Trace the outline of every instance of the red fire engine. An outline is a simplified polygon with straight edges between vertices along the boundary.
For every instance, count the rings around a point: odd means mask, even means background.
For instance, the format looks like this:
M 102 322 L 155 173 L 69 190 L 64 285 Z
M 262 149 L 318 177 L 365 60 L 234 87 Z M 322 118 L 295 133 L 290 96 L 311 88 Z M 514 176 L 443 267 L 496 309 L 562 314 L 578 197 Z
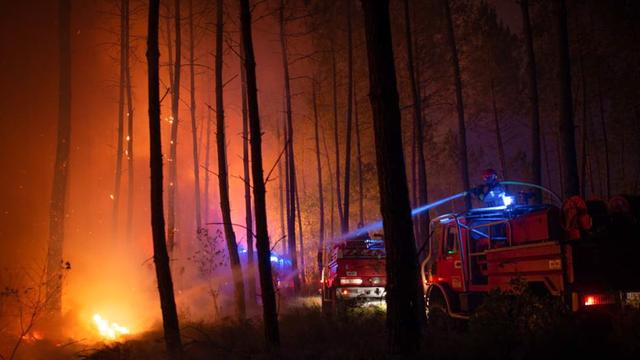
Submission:
M 463 213 L 442 215 L 432 220 L 427 254 L 420 267 L 427 310 L 442 310 L 452 317 L 467 318 L 483 301 L 491 289 L 510 290 L 516 277 L 535 290 L 562 297 L 574 312 L 618 304 L 625 293 L 640 290 L 640 263 L 637 258 L 640 242 L 638 228 L 639 198 L 618 196 L 606 203 L 602 201 L 585 201 L 579 197 L 573 197 L 565 201 L 561 207 L 546 204 L 529 205 L 523 195 L 518 202 L 512 197 L 502 194 L 502 205 L 469 210 Z
M 384 301 L 386 281 L 384 241 L 379 238 L 372 238 L 367 234 L 363 234 L 337 242 L 325 249 L 322 253 L 321 289 L 323 311 L 333 311 L 345 306 L 374 302 L 380 302 Z

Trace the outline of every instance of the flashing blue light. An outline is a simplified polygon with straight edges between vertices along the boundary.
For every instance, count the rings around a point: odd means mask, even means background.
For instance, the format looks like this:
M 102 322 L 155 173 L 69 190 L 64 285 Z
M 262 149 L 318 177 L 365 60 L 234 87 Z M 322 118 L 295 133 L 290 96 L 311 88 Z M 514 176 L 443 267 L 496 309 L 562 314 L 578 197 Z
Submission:
M 512 196 L 507 196 L 507 195 L 503 193 L 501 195 L 503 202 L 504 206 L 508 206 L 507 207 L 513 204 L 514 202 L 514 197 Z
M 273 255 L 270 256 L 270 261 L 273 262 L 278 262 L 279 260 L 277 256 Z

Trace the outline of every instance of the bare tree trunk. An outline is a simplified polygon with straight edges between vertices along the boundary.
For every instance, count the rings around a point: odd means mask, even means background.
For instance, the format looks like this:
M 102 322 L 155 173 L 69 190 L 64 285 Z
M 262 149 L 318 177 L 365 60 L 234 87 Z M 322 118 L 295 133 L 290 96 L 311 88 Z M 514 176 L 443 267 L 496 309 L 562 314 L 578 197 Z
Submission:
M 263 309 L 263 316 L 266 342 L 272 348 L 279 348 L 279 329 L 276 310 L 275 296 L 271 271 L 269 239 L 265 195 L 265 188 L 262 164 L 261 131 L 257 93 L 257 89 L 255 69 L 255 60 L 252 41 L 251 26 L 251 14 L 249 6 L 249 0 L 240 0 L 240 13 L 242 42 L 245 53 L 244 61 L 247 84 L 247 95 L 249 115 L 251 150 L 254 204 L 256 227 L 256 237 Z
M 494 125 L 495 129 L 499 160 L 500 160 L 502 174 L 505 179 L 508 179 L 508 174 L 504 146 L 500 124 L 498 111 L 495 97 L 494 84 L 493 80 L 491 80 L 491 90 L 492 104 L 494 116 Z
M 288 58 L 287 50 L 284 9 L 285 5 L 284 0 L 281 0 L 279 12 L 279 33 L 282 56 L 282 62 L 284 71 L 285 103 L 286 127 L 285 132 L 287 159 L 287 163 L 289 190 L 288 200 L 289 202 L 287 227 L 289 251 L 292 264 L 294 289 L 297 294 L 300 290 L 300 278 L 298 275 L 298 270 L 296 246 L 295 221 L 296 209 L 296 175 L 293 142 L 293 128 L 290 81 Z
M 446 20 L 447 24 L 447 36 L 451 54 L 451 62 L 454 73 L 454 77 L 456 101 L 456 105 L 458 117 L 458 127 L 460 162 L 460 170 L 463 187 L 466 190 L 470 188 L 466 131 L 463 98 L 463 93 L 458 51 L 456 44 L 453 21 L 450 7 L 449 0 L 443 0 Z M 467 209 L 471 208 L 471 199 L 468 195 L 465 199 L 465 204 Z
M 205 143 L 205 169 L 210 169 L 210 156 L 211 134 L 211 111 L 207 111 L 207 119 Z M 204 182 L 204 204 L 205 218 L 205 222 L 210 222 L 210 191 L 209 193 L 210 185 L 210 179 L 209 170 L 204 172 L 205 177 Z
M 353 77 L 353 55 L 351 9 L 351 0 L 347 0 L 347 51 L 348 55 L 347 60 L 347 89 L 347 102 L 346 121 L 347 125 L 346 129 L 345 162 L 343 209 L 343 215 L 341 221 L 341 230 L 344 235 L 349 231 L 350 201 L 351 156 L 352 128 L 353 96 L 353 88 L 354 84 Z
M 547 180 L 547 184 L 550 189 L 552 186 L 551 176 L 550 165 L 549 157 L 550 153 L 550 150 L 547 144 L 547 136 L 545 133 L 543 125 L 541 121 L 540 126 L 541 124 L 541 133 L 542 151 L 544 151 L 545 157 L 544 155 L 545 163 L 545 169 Z
M 284 190 L 285 182 L 283 181 L 284 173 L 283 175 L 282 163 L 280 160 L 278 163 L 279 185 L 279 191 L 280 213 L 280 225 L 281 231 L 280 235 L 283 240 L 286 235 L 285 228 L 285 216 L 284 212 L 285 206 L 285 188 Z M 287 241 L 282 241 L 282 251 L 283 255 L 287 253 Z M 278 142 L 280 145 L 281 133 L 280 126 L 278 123 L 277 130 L 277 134 Z M 289 204 L 287 200 L 287 206 Z M 288 209 L 287 212 L 288 215 Z
M 63 249 L 65 232 L 64 225 L 69 166 L 70 154 L 71 118 L 71 7 L 70 0 L 59 0 L 59 52 L 60 56 L 59 71 L 58 127 L 57 134 L 56 157 L 53 174 L 53 182 L 51 195 L 49 229 L 49 235 L 47 259 L 47 298 L 51 300 L 49 304 L 49 310 L 57 316 L 61 316 L 62 298 L 62 289 Z
M 249 152 L 248 115 L 246 93 L 246 78 L 243 67 L 241 62 L 241 89 L 242 111 L 243 126 L 242 130 L 243 150 L 243 172 L 244 184 L 245 206 L 246 240 L 247 245 L 248 265 L 249 270 L 248 273 L 249 292 L 250 304 L 257 305 L 257 297 L 254 272 L 255 272 L 254 257 L 253 222 L 251 199 L 251 187 L 249 165 L 250 161 Z M 241 48 L 242 57 L 244 52 Z
M 419 351 L 421 340 L 421 319 L 425 317 L 421 291 L 419 289 L 417 256 L 415 246 L 403 152 L 400 112 L 392 44 L 388 0 L 374 1 L 361 0 L 364 12 L 370 83 L 370 99 L 373 117 L 379 188 L 381 199 L 381 212 L 383 219 L 385 239 L 387 278 L 387 326 L 389 337 L 389 351 L 396 356 L 409 356 Z
M 362 157 L 361 148 L 360 127 L 358 110 L 357 87 L 354 82 L 354 113 L 355 121 L 356 143 L 356 149 L 358 172 L 358 181 L 359 203 L 359 218 L 358 227 L 364 226 L 364 201 L 363 180 Z
M 582 54 L 581 54 L 579 59 L 580 65 L 580 73 L 582 85 L 582 102 L 583 112 L 582 117 L 581 140 L 582 153 L 581 154 L 582 158 L 581 165 L 581 189 L 580 193 L 583 198 L 586 198 L 587 194 L 587 171 L 588 163 L 587 144 L 588 130 L 587 99 L 587 87 L 584 69 L 584 64 Z M 593 182 L 591 182 L 591 188 L 593 188 Z
M 327 164 L 327 169 L 329 173 L 329 182 L 330 204 L 331 204 L 330 209 L 330 239 L 334 240 L 333 239 L 335 235 L 335 217 L 334 196 L 334 190 L 333 192 L 334 184 L 334 180 L 333 173 L 331 168 L 331 164 L 326 138 L 326 136 L 323 136 L 323 142 L 325 153 L 326 160 Z
M 240 320 L 244 319 L 246 314 L 244 291 L 244 283 L 234 230 L 231 219 L 229 194 L 228 171 L 226 148 L 225 125 L 223 95 L 223 81 L 222 77 L 223 55 L 223 0 L 218 0 L 216 8 L 217 21 L 216 26 L 216 55 L 215 59 L 216 105 L 216 120 L 218 164 L 218 172 L 220 199 L 221 214 L 223 219 L 223 225 L 227 246 L 234 284 L 234 292 L 236 312 L 236 317 Z
M 561 194 L 565 194 L 565 183 L 564 178 L 565 180 L 564 166 L 562 160 L 561 162 L 562 157 L 561 153 L 562 149 L 560 141 L 560 135 L 558 132 L 555 137 L 556 143 L 556 156 L 558 164 L 559 175 L 560 185 L 560 192 Z
M 316 90 L 317 82 L 315 76 L 312 81 L 312 100 L 313 106 L 314 126 L 315 144 L 316 152 L 317 172 L 318 182 L 319 216 L 318 253 L 321 253 L 324 246 L 325 230 L 324 196 L 322 183 L 323 179 L 320 151 L 319 132 L 319 117 L 317 107 L 317 95 Z M 322 269 L 322 259 L 318 257 L 318 269 Z
M 331 53 L 332 51 L 332 68 L 333 90 L 333 99 L 334 121 L 334 140 L 336 160 L 335 170 L 336 184 L 336 200 L 338 211 L 338 218 L 342 224 L 343 210 L 341 200 L 342 198 L 340 184 L 341 180 L 340 173 L 340 150 L 339 137 L 338 114 L 337 91 L 337 67 L 335 55 L 335 49 L 332 44 Z
M 200 184 L 198 148 L 196 117 L 195 82 L 195 59 L 193 19 L 193 0 L 189 0 L 189 31 L 190 37 L 189 41 L 190 51 L 190 103 L 191 117 L 193 158 L 194 166 L 194 188 L 195 206 L 196 228 L 199 232 L 202 226 L 201 203 Z
M 542 180 L 540 130 L 539 102 L 537 76 L 537 67 L 533 42 L 533 37 L 529 13 L 529 0 L 520 1 L 523 20 L 523 30 L 525 41 L 525 45 L 527 57 L 527 67 L 529 86 L 530 116 L 531 139 L 532 167 L 533 172 L 532 181 L 536 184 L 541 184 Z M 541 192 L 536 189 L 536 197 L 541 201 Z
M 285 98 L 283 95 L 282 129 L 284 134 L 283 140 L 284 150 L 284 165 L 285 187 L 284 186 L 286 216 L 285 218 L 286 230 L 283 234 L 283 236 L 286 236 L 286 241 L 283 241 L 283 245 L 285 242 L 287 245 L 286 249 L 287 249 L 286 253 L 290 255 L 289 247 L 290 245 L 289 239 L 290 239 L 288 231 L 289 229 L 289 225 L 292 221 L 291 212 L 291 200 L 290 184 L 289 167 L 290 159 L 289 161 L 288 142 L 288 129 L 286 121 L 286 113 Z
M 172 279 L 169 259 L 165 237 L 165 231 L 163 201 L 163 180 L 161 138 L 160 117 L 158 29 L 159 17 L 159 0 L 151 0 L 149 6 L 148 36 L 147 43 L 148 78 L 150 151 L 151 184 L 151 220 L 153 240 L 154 260 L 163 320 L 164 336 L 168 355 L 170 359 L 180 359 L 182 355 L 182 346 L 178 319 L 174 296 Z
M 415 140 L 416 161 L 417 169 L 416 183 L 417 197 L 416 206 L 420 206 L 424 204 L 428 203 L 428 194 L 426 170 L 426 161 L 424 151 L 424 147 L 422 109 L 422 100 L 420 96 L 419 85 L 416 75 L 416 70 L 414 64 L 413 40 L 411 26 L 409 0 L 403 0 L 404 10 L 406 48 L 407 50 L 407 68 L 411 85 L 411 97 L 413 105 L 413 125 Z M 425 212 L 417 217 L 418 224 L 417 225 L 416 244 L 421 247 L 422 241 L 426 241 L 430 220 L 429 213 Z
M 123 145 L 124 133 L 124 116 L 125 98 L 126 76 L 126 50 L 127 42 L 125 6 L 126 0 L 121 0 L 120 7 L 120 61 L 118 115 L 116 149 L 116 161 L 115 168 L 114 191 L 112 195 L 112 241 L 117 241 L 118 233 L 118 222 L 122 172 Z
M 167 228 L 169 253 L 173 253 L 175 245 L 176 222 L 175 215 L 175 203 L 177 188 L 177 146 L 178 126 L 180 95 L 181 50 L 180 5 L 180 0 L 175 0 L 175 9 L 174 13 L 175 29 L 175 58 L 173 76 L 174 74 L 171 91 L 171 125 L 170 146 L 168 164 L 168 168 L 169 172 L 168 177 L 169 182 L 168 187 L 168 221 Z
M 303 286 L 306 284 L 306 269 L 305 260 L 304 239 L 302 229 L 301 209 L 298 188 L 296 179 L 296 185 L 295 190 L 296 188 L 295 196 L 296 206 L 298 221 L 299 244 L 300 270 L 299 274 L 300 280 Z
M 603 149 L 605 160 L 605 166 L 606 188 L 606 197 L 608 200 L 611 196 L 611 185 L 610 187 L 611 179 L 610 169 L 609 148 L 608 133 L 605 118 L 605 114 L 603 102 L 602 92 L 601 88 L 600 75 L 598 75 L 598 95 L 599 109 L 600 121 L 601 129 L 603 137 Z
M 127 212 L 126 233 L 128 242 L 133 241 L 133 227 L 134 205 L 134 169 L 133 146 L 133 141 L 134 137 L 133 130 L 134 111 L 132 93 L 130 57 L 130 38 L 130 19 L 129 0 L 124 0 L 125 8 L 125 26 L 126 32 L 125 65 L 126 69 L 125 73 L 126 81 L 127 113 L 127 149 L 126 151 L 128 167 L 128 179 Z
M 565 0 L 558 0 L 556 13 L 558 24 L 558 46 L 559 50 L 558 67 L 560 83 L 560 112 L 559 129 L 562 147 L 560 163 L 563 163 L 563 169 L 564 193 L 565 197 L 578 195 L 580 191 L 577 163 L 577 156 L 575 138 L 575 128 L 572 103 L 571 72 L 567 23 L 567 13 Z

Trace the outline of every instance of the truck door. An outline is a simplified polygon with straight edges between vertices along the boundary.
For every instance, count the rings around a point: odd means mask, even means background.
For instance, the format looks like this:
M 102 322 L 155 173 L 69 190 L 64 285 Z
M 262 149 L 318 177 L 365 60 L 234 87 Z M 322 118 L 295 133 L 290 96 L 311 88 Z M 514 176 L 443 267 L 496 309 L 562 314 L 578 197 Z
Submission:
M 442 246 L 438 256 L 437 277 L 448 283 L 454 291 L 463 291 L 463 264 L 460 252 L 460 235 L 458 229 L 457 223 L 454 221 L 446 225 L 442 240 Z

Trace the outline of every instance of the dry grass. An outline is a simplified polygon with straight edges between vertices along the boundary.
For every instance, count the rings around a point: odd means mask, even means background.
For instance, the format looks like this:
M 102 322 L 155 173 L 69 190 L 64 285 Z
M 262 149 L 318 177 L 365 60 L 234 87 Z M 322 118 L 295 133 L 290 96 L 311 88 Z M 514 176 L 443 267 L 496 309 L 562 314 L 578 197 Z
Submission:
M 422 353 L 415 357 L 425 359 L 561 359 L 587 357 L 625 358 L 634 359 L 640 358 L 640 311 L 632 309 L 612 318 L 574 316 L 558 308 L 558 303 L 526 294 L 515 297 L 511 294 L 494 294 L 470 322 L 453 322 L 447 318 L 433 319 L 426 327 Z M 322 314 L 319 308 L 303 301 L 303 307 L 288 307 L 279 319 L 282 345 L 279 353 L 270 353 L 265 350 L 262 325 L 258 320 L 252 319 L 241 323 L 227 319 L 214 325 L 201 323 L 186 325 L 183 329 L 186 359 L 387 359 L 384 311 L 375 308 L 351 309 L 343 316 L 333 317 Z M 160 333 L 149 333 L 123 344 L 111 345 L 98 350 L 85 358 L 95 360 L 163 359 L 164 344 Z

